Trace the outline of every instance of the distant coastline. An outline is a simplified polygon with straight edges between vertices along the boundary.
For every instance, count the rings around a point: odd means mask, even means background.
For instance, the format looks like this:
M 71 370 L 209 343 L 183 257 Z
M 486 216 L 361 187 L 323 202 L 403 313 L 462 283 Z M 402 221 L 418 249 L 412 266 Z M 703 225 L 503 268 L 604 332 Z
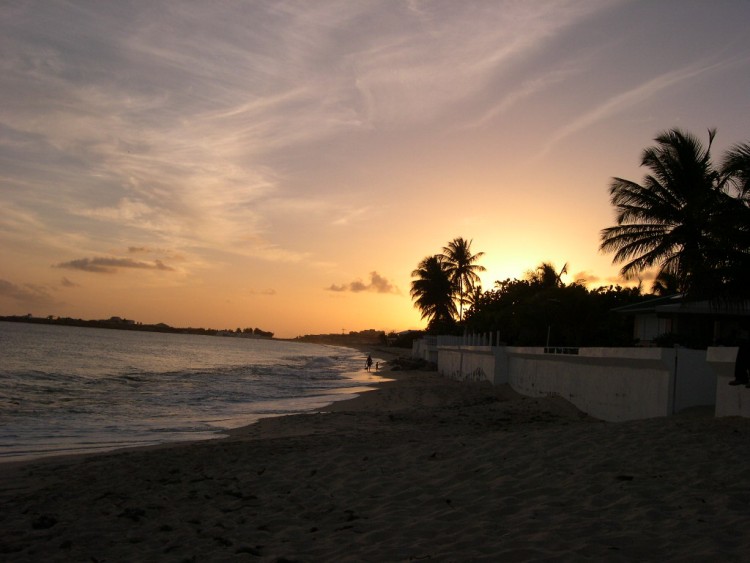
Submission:
M 188 328 L 173 327 L 164 323 L 146 324 L 132 320 L 119 317 L 113 317 L 101 320 L 90 320 L 56 316 L 36 317 L 29 314 L 23 315 L 0 316 L 0 321 L 10 322 L 94 328 L 135 331 L 231 337 L 262 339 L 274 339 L 274 333 L 257 328 L 235 329 L 237 330 L 186 327 Z M 402 345 L 399 341 L 398 335 L 388 335 L 383 331 L 369 329 L 357 332 L 306 335 L 293 338 L 276 338 L 276 340 L 283 340 L 316 344 L 341 346 L 358 348 L 365 346 L 397 346 Z M 408 347 L 411 347 L 411 338 L 422 333 L 418 331 L 406 331 L 413 334 L 409 334 Z
M 0 321 L 67 326 L 136 331 L 203 335 L 216 336 L 225 336 L 251 338 L 264 338 L 269 339 L 273 338 L 274 333 L 257 328 L 253 329 L 247 329 L 226 330 L 190 327 L 186 328 L 173 327 L 164 323 L 146 324 L 119 317 L 113 317 L 103 320 L 89 320 L 66 317 L 35 317 L 31 315 L 23 315 L 21 316 L 0 316 Z

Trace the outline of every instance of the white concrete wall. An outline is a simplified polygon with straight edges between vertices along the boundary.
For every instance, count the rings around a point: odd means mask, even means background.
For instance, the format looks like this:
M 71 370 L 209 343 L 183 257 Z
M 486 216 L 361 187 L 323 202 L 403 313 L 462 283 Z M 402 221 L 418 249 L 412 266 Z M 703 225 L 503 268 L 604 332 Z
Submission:
M 750 417 L 750 390 L 742 385 L 732 386 L 728 383 L 734 379 L 734 371 L 738 347 L 710 347 L 707 352 L 707 362 L 716 375 L 716 402 L 715 413 L 716 417 L 734 416 Z
M 508 376 L 511 387 L 520 393 L 531 396 L 559 395 L 590 415 L 606 421 L 621 421 L 666 416 L 672 413 L 672 372 L 661 360 L 593 357 L 561 355 L 545 355 L 516 353 L 511 349 L 509 353 L 509 365 Z
M 716 376 L 705 360 L 705 352 L 685 349 L 661 348 L 579 348 L 578 355 L 562 354 L 545 354 L 542 347 L 505 347 L 446 345 L 437 345 L 437 370 L 444 376 L 460 380 L 487 380 L 497 385 L 508 384 L 520 393 L 532 396 L 559 395 L 594 417 L 610 421 L 620 421 L 665 416 L 693 406 L 714 404 L 717 400 Z
M 716 404 L 716 377 L 714 371 L 707 361 L 707 352 L 703 350 L 694 350 L 682 348 L 678 348 L 675 352 L 674 368 L 676 375 L 674 386 L 675 403 L 674 408 L 675 412 L 679 412 L 687 408 L 698 406 L 712 406 Z M 669 354 L 668 348 L 664 350 Z
M 423 338 L 414 340 L 412 343 L 412 350 L 411 357 L 425 360 L 434 364 L 437 364 L 438 360 L 438 356 L 436 343 L 437 339 L 434 337 L 425 337 Z
M 494 382 L 495 364 L 495 355 L 491 347 L 487 346 L 439 346 L 438 351 L 438 372 L 445 377 L 463 381 L 485 381 Z
M 579 348 L 577 354 L 545 354 L 543 347 L 469 346 L 456 339 L 439 341 L 435 351 L 438 370 L 443 376 L 461 380 L 489 381 L 497 385 L 507 384 L 520 393 L 531 396 L 559 395 L 589 414 L 602 420 L 617 421 L 667 416 L 693 406 L 716 404 L 716 416 L 750 416 L 750 388 L 728 386 L 729 380 L 733 377 L 736 348 L 710 348 L 708 363 L 705 351 L 680 348 Z
M 665 416 L 672 412 L 671 366 L 664 363 L 663 352 L 657 349 L 586 349 L 581 356 L 544 354 L 544 349 L 535 347 L 502 347 L 440 346 L 438 354 L 438 370 L 444 376 L 460 380 L 488 380 L 496 384 L 510 384 L 516 391 L 529 396 L 560 395 L 584 411 L 598 418 L 614 421 Z

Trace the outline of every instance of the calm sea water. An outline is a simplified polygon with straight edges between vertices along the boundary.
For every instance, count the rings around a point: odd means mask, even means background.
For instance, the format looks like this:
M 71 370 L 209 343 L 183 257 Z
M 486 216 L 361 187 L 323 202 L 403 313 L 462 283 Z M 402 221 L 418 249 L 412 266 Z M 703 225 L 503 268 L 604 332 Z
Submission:
M 291 342 L 237 338 L 169 334 L 0 322 L 0 461 L 21 460 L 53 455 L 107 450 L 122 447 L 219 437 L 221 430 L 247 425 L 263 417 L 295 413 L 322 408 L 334 401 L 347 398 L 380 379 L 363 370 L 364 355 L 352 349 Z

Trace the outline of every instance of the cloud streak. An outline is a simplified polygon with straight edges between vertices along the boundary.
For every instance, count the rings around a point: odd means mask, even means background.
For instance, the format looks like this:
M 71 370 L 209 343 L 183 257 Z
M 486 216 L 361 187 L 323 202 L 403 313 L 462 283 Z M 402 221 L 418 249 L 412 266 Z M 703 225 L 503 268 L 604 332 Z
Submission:
M 133 269 L 167 271 L 173 271 L 175 269 L 158 260 L 151 262 L 138 261 L 126 258 L 98 257 L 93 258 L 82 258 L 60 263 L 53 267 L 95 273 L 112 274 L 116 273 L 121 269 Z
M 702 63 L 690 65 L 674 71 L 668 72 L 647 81 L 634 88 L 614 96 L 573 120 L 572 122 L 552 133 L 550 137 L 541 150 L 532 160 L 536 161 L 544 157 L 557 145 L 565 139 L 597 123 L 645 101 L 663 91 L 720 67 L 722 63 Z
M 260 290 L 253 289 L 249 290 L 248 293 L 249 295 L 266 296 L 274 296 L 278 293 L 275 289 L 271 288 L 268 288 L 264 289 L 258 289 Z
M 392 284 L 389 280 L 380 275 L 374 270 L 370 275 L 369 284 L 361 280 L 357 280 L 344 284 L 339 285 L 333 284 L 326 289 L 333 292 L 350 292 L 354 293 L 369 292 L 384 294 L 400 294 L 398 288 Z
M 39 285 L 28 283 L 21 285 L 16 284 L 4 279 L 0 279 L 0 297 L 4 297 L 24 306 L 53 306 L 59 303 L 49 292 L 45 287 Z
M 40 224 L 52 217 L 67 231 L 76 230 L 94 243 L 121 236 L 171 248 L 190 247 L 197 253 L 234 252 L 258 260 L 297 260 L 305 254 L 282 246 L 267 232 L 271 219 L 263 210 L 267 199 L 310 197 L 284 186 L 285 169 L 273 161 L 276 155 L 341 134 L 369 131 L 374 127 L 403 128 L 441 114 L 460 101 L 472 99 L 494 77 L 559 31 L 597 8 L 583 0 L 561 0 L 545 7 L 509 5 L 462 11 L 430 3 L 400 6 L 386 11 L 378 1 L 226 6 L 220 10 L 199 4 L 123 4 L 112 10 L 50 2 L 44 6 L 47 19 L 67 23 L 53 28 L 31 14 L 42 6 L 32 3 L 9 12 L 4 43 L 2 105 L 7 109 L 0 116 L 3 143 L 13 175 L 26 184 L 23 199 L 9 202 L 28 209 L 31 200 L 49 204 L 35 208 Z M 316 196 L 322 206 L 341 209 L 333 223 L 340 226 L 359 220 L 368 209 L 356 198 L 346 207 L 332 197 Z M 243 242 L 260 235 L 270 240 L 266 247 L 249 249 Z M 541 86 L 530 83 L 516 95 L 526 95 Z M 495 112 L 514 103 L 511 95 Z M 25 165 L 27 154 L 35 154 L 34 164 Z

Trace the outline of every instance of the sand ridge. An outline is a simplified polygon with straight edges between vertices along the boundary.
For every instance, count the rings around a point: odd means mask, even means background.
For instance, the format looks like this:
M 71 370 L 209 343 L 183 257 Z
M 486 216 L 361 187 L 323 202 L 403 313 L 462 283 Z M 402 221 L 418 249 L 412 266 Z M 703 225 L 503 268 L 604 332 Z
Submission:
M 507 387 L 455 382 L 427 372 L 384 372 L 399 378 L 353 400 L 335 403 L 326 412 L 267 419 L 220 440 L 13 465 L 1 466 L 0 560 L 9 561 L 571 561 L 673 561 L 746 560 L 750 542 L 750 476 L 750 421 L 736 418 L 716 419 L 708 412 L 626 423 L 606 423 L 587 417 L 561 398 L 524 398 Z

